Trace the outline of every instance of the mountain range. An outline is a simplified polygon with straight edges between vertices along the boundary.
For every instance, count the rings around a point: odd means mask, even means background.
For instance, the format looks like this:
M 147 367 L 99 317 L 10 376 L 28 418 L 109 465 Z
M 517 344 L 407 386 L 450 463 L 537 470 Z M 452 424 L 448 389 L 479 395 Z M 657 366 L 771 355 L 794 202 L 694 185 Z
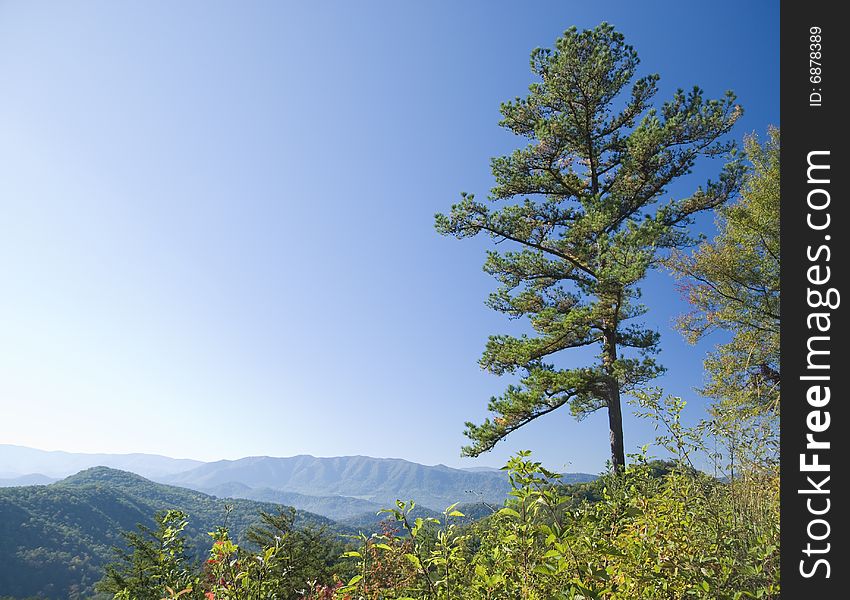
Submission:
M 11 445 L 0 445 L 0 487 L 48 484 L 90 467 L 105 466 L 134 473 L 155 481 L 192 489 L 220 497 L 240 498 L 279 503 L 324 515 L 335 520 L 343 520 L 354 517 L 360 520 L 364 513 L 374 513 L 399 499 L 415 498 L 423 506 L 430 505 L 436 509 L 458 501 L 475 501 L 502 502 L 508 488 L 504 474 L 497 469 L 486 468 L 470 470 L 454 469 L 440 465 L 432 467 L 397 459 L 379 459 L 362 456 L 321 458 L 304 455 L 289 458 L 255 457 L 206 463 L 151 454 L 93 454 L 46 451 Z
M 258 488 L 321 498 L 345 497 L 370 503 L 362 505 L 370 511 L 376 504 L 382 506 L 394 505 L 397 499 L 407 500 L 412 498 L 422 505 L 438 510 L 456 502 L 502 502 L 510 488 L 506 474 L 501 471 L 470 471 L 450 468 L 443 465 L 427 466 L 399 459 L 381 459 L 362 456 L 323 458 L 302 455 L 288 458 L 255 457 L 206 463 L 184 472 L 161 477 L 159 481 L 212 493 L 224 486 L 238 484 L 251 488 L 252 492 L 242 489 L 237 496 L 254 498 Z M 289 500 L 297 503 L 301 498 L 292 495 Z
M 0 486 L 42 484 L 94 466 L 105 466 L 134 473 L 157 482 L 191 489 L 222 498 L 238 498 L 283 504 L 325 516 L 336 521 L 363 522 L 364 516 L 402 500 L 414 499 L 421 507 L 439 511 L 454 502 L 502 504 L 510 487 L 504 471 L 490 468 L 455 469 L 444 465 L 428 466 L 400 459 L 357 456 L 322 458 L 305 455 L 283 458 L 265 456 L 207 462 L 145 454 L 83 454 L 45 451 L 9 445 L 0 446 Z M 564 474 L 564 483 L 588 481 L 595 476 L 581 473 Z

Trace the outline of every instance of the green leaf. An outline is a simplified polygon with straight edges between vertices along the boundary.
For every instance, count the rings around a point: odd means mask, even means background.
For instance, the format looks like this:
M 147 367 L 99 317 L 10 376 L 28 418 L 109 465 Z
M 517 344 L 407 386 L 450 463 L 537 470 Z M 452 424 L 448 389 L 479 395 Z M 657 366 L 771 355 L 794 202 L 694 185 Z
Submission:
M 423 568 L 420 559 L 415 555 L 411 553 L 404 554 L 404 556 L 412 565 L 418 569 Z
M 521 519 L 521 515 L 515 510 L 511 508 L 506 508 L 499 509 L 498 514 L 504 515 L 513 517 L 517 519 Z

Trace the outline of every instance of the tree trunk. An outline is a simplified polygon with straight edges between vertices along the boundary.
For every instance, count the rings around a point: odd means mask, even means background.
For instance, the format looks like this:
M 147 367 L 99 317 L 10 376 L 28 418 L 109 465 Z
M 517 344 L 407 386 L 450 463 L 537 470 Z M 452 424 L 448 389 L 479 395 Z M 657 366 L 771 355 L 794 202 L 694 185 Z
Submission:
M 609 384 L 608 412 L 609 422 L 609 433 L 612 464 L 615 472 L 621 472 L 625 466 L 622 415 L 620 395 L 618 384 L 613 379 Z
M 603 364 L 608 378 L 607 384 L 608 390 L 607 404 L 609 423 L 609 434 L 612 466 L 615 472 L 620 472 L 624 470 L 625 466 L 622 414 L 619 384 L 614 373 L 614 366 L 617 356 L 616 338 L 614 333 L 605 333 Z

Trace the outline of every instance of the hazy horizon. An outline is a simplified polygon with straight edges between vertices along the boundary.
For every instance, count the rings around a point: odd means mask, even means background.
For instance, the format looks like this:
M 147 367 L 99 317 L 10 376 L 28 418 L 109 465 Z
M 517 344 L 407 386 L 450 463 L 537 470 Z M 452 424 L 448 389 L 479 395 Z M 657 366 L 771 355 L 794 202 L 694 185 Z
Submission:
M 89 455 L 132 456 L 137 455 L 166 458 L 178 460 L 188 460 L 200 462 L 205 464 L 214 462 L 233 461 L 252 458 L 279 458 L 283 459 L 305 457 L 321 459 L 330 458 L 367 458 L 381 460 L 396 460 L 415 463 L 425 466 L 441 466 L 463 470 L 478 469 L 499 469 L 502 467 L 491 467 L 484 465 L 473 465 L 461 467 L 454 467 L 440 463 L 424 463 L 412 460 L 399 456 L 376 456 L 361 454 L 331 455 L 320 455 L 304 453 L 283 456 L 271 455 L 250 455 L 227 457 L 205 460 L 190 456 L 172 456 L 164 454 L 132 451 L 122 452 L 74 452 L 58 448 L 54 449 L 39 448 L 25 445 L 0 443 L 0 447 L 5 446 L 50 453 L 63 453 L 79 455 Z

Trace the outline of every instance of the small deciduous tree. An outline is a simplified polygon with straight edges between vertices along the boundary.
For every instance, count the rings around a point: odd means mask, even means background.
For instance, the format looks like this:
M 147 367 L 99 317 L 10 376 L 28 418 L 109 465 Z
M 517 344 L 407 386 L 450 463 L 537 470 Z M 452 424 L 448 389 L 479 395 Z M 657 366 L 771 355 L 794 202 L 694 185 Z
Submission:
M 708 380 L 703 392 L 737 413 L 776 413 L 779 407 L 780 385 L 779 340 L 780 312 L 780 186 L 780 132 L 772 127 L 763 146 L 754 135 L 745 139 L 745 149 L 750 163 L 738 202 L 719 209 L 717 215 L 718 236 L 700 244 L 693 254 L 675 253 L 670 265 L 683 282 L 682 289 L 693 310 L 679 319 L 678 326 L 689 341 L 696 342 L 715 330 L 720 330 L 732 333 L 731 341 L 718 345 L 705 362 Z
M 625 465 L 620 394 L 630 393 L 663 371 L 654 358 L 659 340 L 657 332 L 629 321 L 643 314 L 638 285 L 665 251 L 693 243 L 686 229 L 693 214 L 722 205 L 738 187 L 742 165 L 732 159 L 718 178 L 686 198 L 663 201 L 668 185 L 691 170 L 699 156 L 716 156 L 732 151 L 732 144 L 721 140 L 742 113 L 730 91 L 721 99 L 705 99 L 702 90 L 677 91 L 672 99 L 653 109 L 659 76 L 649 75 L 635 79 L 639 55 L 612 26 L 604 23 L 591 30 L 568 29 L 552 49 L 534 49 L 530 67 L 539 80 L 530 86 L 528 96 L 501 105 L 502 126 L 530 141 L 525 147 L 491 161 L 496 182 L 488 205 L 465 193 L 448 215 L 436 215 L 436 229 L 442 234 L 463 238 L 483 234 L 515 246 L 510 251 L 490 251 L 483 269 L 497 278 L 502 286 L 490 296 L 489 306 L 514 318 L 529 317 L 534 335 L 492 335 L 479 364 L 493 374 L 522 374 L 519 383 L 509 385 L 503 396 L 492 398 L 488 407 L 495 416 L 479 425 L 467 423 L 466 435 L 473 441 L 463 452 L 472 457 L 488 450 L 511 432 L 565 405 L 578 419 L 604 407 L 608 410 L 611 458 L 615 470 Z M 586 366 L 559 368 L 554 359 L 561 351 L 585 347 L 599 348 L 598 360 Z

